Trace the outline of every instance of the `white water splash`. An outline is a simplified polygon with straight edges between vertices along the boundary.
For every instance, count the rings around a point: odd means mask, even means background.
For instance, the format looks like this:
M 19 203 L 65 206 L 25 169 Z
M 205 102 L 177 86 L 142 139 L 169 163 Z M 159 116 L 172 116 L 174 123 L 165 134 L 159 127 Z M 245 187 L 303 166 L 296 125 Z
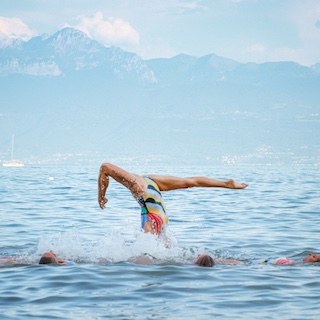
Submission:
M 133 258 L 147 254 L 158 260 L 165 261 L 169 260 L 179 262 L 185 262 L 194 259 L 196 255 L 193 249 L 188 249 L 179 247 L 176 240 L 169 230 L 171 244 L 168 248 L 168 243 L 154 235 L 141 232 L 136 235 L 136 239 L 131 242 L 126 241 L 124 236 L 115 231 L 109 233 L 101 237 L 95 239 L 89 238 L 82 234 L 76 228 L 67 232 L 43 236 L 39 242 L 36 254 L 39 257 L 45 252 L 52 250 L 61 259 L 73 260 L 79 263 L 105 263 L 112 262 L 129 261 Z

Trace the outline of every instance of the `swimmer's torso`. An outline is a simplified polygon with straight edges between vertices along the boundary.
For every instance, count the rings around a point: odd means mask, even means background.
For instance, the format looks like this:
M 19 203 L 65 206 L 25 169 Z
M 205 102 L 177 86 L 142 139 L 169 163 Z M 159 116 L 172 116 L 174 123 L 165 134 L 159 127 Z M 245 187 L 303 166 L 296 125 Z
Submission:
M 166 225 L 168 222 L 168 217 L 166 213 L 166 208 L 163 200 L 162 195 L 157 184 L 150 178 L 146 176 L 143 176 L 147 183 L 147 188 L 145 193 L 140 197 L 136 199 L 141 207 L 141 219 L 142 229 L 144 226 L 145 222 L 149 221 L 148 213 L 152 213 L 161 217 Z

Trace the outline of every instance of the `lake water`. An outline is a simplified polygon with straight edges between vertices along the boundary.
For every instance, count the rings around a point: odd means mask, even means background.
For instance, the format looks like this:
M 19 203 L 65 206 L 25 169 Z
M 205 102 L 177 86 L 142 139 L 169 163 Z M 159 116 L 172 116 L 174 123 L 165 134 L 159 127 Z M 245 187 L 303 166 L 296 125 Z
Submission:
M 1 183 L 0 190 L 1 219 L 0 228 L 1 241 L 0 256 L 16 256 L 17 264 L 0 266 L 0 319 L 235 319 L 320 319 L 320 267 L 318 263 L 289 266 L 269 265 L 253 265 L 249 262 L 256 259 L 286 256 L 299 260 L 311 251 L 319 252 L 320 208 L 320 182 L 319 167 L 313 166 L 286 167 L 282 166 L 185 166 L 134 164 L 129 161 L 116 163 L 131 172 L 142 173 L 172 174 L 180 176 L 203 175 L 221 179 L 233 178 L 251 184 L 246 190 L 202 189 L 180 190 L 164 193 L 170 221 L 168 232 L 174 244 L 169 250 L 152 236 L 140 233 L 140 210 L 128 190 L 112 181 L 108 191 L 109 201 L 106 210 L 102 211 L 97 204 L 97 177 L 99 165 L 28 165 L 23 168 L 0 168 Z M 215 257 L 237 259 L 248 263 L 242 265 L 217 264 L 212 268 L 202 268 L 189 263 L 200 253 L 208 253 Z M 78 262 L 73 266 L 49 266 L 36 264 L 42 253 L 51 249 L 62 258 Z M 163 261 L 157 264 L 143 265 L 130 262 L 130 258 L 147 253 Z

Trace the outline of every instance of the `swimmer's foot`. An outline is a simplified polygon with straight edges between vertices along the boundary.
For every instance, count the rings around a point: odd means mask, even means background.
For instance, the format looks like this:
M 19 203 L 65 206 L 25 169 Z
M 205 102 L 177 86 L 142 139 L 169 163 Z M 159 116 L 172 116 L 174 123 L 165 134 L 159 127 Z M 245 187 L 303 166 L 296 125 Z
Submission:
M 227 188 L 234 189 L 243 189 L 247 187 L 249 185 L 245 183 L 239 183 L 233 180 L 234 179 L 230 179 L 225 183 L 227 184 Z

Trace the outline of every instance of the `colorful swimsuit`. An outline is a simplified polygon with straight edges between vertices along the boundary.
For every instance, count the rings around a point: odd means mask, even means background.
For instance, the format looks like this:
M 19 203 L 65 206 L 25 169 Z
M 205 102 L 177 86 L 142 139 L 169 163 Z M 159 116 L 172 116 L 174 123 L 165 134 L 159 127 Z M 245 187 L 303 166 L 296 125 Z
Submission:
M 290 259 L 286 257 L 280 257 L 282 258 L 274 259 L 266 259 L 255 261 L 254 260 L 253 264 L 262 264 L 266 263 L 269 264 L 273 264 L 290 265 L 295 264 L 298 262 Z
M 147 183 L 147 189 L 145 193 L 141 197 L 136 199 L 141 207 L 141 227 L 143 228 L 147 221 L 153 221 L 155 228 L 155 232 L 159 235 L 164 225 L 168 224 L 168 217 L 166 213 L 166 209 L 161 193 L 157 184 L 150 178 L 146 176 L 143 176 Z

